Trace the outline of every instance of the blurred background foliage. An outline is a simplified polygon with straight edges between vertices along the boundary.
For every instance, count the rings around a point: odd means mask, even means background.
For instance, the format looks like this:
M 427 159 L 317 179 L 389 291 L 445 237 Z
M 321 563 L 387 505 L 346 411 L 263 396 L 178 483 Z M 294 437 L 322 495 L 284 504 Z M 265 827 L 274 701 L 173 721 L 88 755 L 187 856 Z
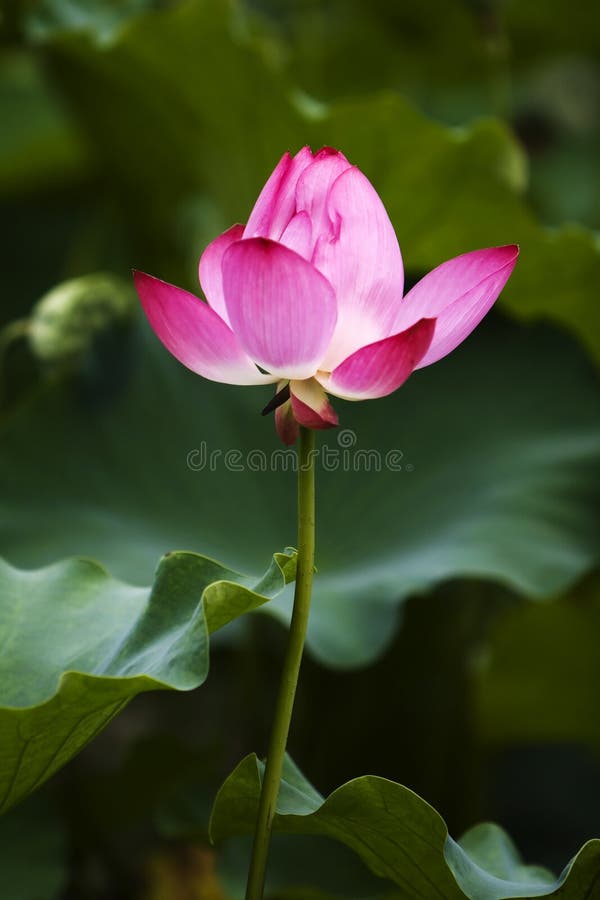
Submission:
M 425 4 L 359 0 L 230 3 L 213 0 L 5 0 L 0 18 L 0 179 L 2 302 L 0 307 L 1 553 L 12 563 L 36 567 L 68 554 L 87 553 L 133 584 L 148 584 L 160 553 L 178 547 L 217 555 L 224 563 L 259 574 L 273 551 L 293 542 L 293 477 L 260 473 L 189 473 L 184 453 L 204 439 L 214 446 L 275 447 L 270 424 L 254 418 L 263 396 L 189 379 L 149 338 L 136 316 L 127 281 L 132 265 L 194 289 L 200 249 L 219 231 L 245 218 L 266 176 L 284 150 L 328 143 L 340 148 L 375 182 L 397 230 L 410 282 L 449 256 L 481 246 L 519 241 L 522 257 L 494 317 L 454 358 L 418 375 L 396 398 L 368 405 L 343 405 L 343 425 L 356 431 L 360 446 L 401 447 L 413 475 L 321 476 L 321 578 L 292 742 L 293 757 L 323 794 L 367 771 L 390 777 L 416 790 L 442 813 L 454 835 L 488 817 L 508 828 L 526 859 L 559 871 L 584 840 L 600 833 L 598 496 L 600 220 L 600 15 L 587 0 L 431 0 Z M 204 827 L 216 787 L 246 752 L 262 752 L 276 683 L 289 597 L 228 631 L 213 650 L 210 679 L 200 693 L 143 695 L 48 786 L 0 821 L 0 861 L 7 900 L 206 900 L 241 896 L 247 848 L 242 840 L 211 850 Z M 321 838 L 277 839 L 271 896 L 384 897 L 387 890 L 345 849 Z M 81 338 L 74 351 L 45 296 L 63 282 L 101 272 L 111 285 L 74 326 Z M 59 330 L 58 352 L 48 337 L 48 322 Z

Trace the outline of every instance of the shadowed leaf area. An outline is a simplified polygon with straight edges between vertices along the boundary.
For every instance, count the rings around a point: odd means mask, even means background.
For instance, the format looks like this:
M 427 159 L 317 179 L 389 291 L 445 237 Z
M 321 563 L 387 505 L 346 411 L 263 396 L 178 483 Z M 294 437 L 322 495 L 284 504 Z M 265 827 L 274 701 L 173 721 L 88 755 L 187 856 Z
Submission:
M 321 660 L 333 665 L 354 666 L 375 658 L 392 638 L 400 601 L 443 580 L 465 574 L 497 580 L 533 597 L 551 596 L 590 568 L 597 554 L 598 492 L 592 478 L 600 445 L 598 381 L 570 341 L 545 328 L 528 329 L 496 320 L 487 324 L 453 356 L 415 374 L 402 390 L 382 401 L 338 404 L 342 428 L 321 435 L 318 513 L 318 570 L 308 643 Z M 6 558 L 20 565 L 36 565 L 79 551 L 98 559 L 117 575 L 135 583 L 149 582 L 156 559 L 169 548 L 199 550 L 254 570 L 275 542 L 292 544 L 295 539 L 295 452 L 278 445 L 272 422 L 259 414 L 270 394 L 268 389 L 237 389 L 206 382 L 183 370 L 144 328 L 137 335 L 132 378 L 106 403 L 94 405 L 71 385 L 46 390 L 11 416 L 2 432 L 0 485 L 5 509 L 0 535 Z M 288 592 L 268 610 L 284 619 L 290 613 Z M 550 391 L 554 400 L 550 407 L 544 401 Z M 45 434 L 40 456 L 39 434 Z
M 449 837 L 445 824 L 437 812 L 416 794 L 399 784 L 372 776 L 358 778 L 340 787 L 325 800 L 319 795 L 288 756 L 274 822 L 275 831 L 282 833 L 325 836 L 344 843 L 355 851 L 375 874 L 395 884 L 401 891 L 395 896 L 407 900 L 418 897 L 451 900 L 501 900 L 505 898 L 558 897 L 576 900 L 590 896 L 600 880 L 600 840 L 589 841 L 569 864 L 558 879 L 541 867 L 524 865 L 510 838 L 495 824 L 482 824 L 469 830 L 458 843 Z M 256 815 L 263 771 L 263 764 L 252 754 L 243 760 L 222 786 L 217 796 L 211 819 L 211 836 L 217 842 L 236 834 L 252 832 Z

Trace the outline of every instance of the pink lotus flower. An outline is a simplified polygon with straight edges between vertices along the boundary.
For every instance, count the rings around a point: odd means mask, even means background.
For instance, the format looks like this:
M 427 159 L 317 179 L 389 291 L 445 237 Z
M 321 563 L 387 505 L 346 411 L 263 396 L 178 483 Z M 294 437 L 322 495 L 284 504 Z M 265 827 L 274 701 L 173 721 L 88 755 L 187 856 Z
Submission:
M 235 225 L 208 245 L 198 264 L 200 282 L 208 303 L 181 289 L 140 272 L 134 274 L 137 291 L 152 328 L 169 351 L 188 368 L 206 378 L 230 384 L 251 385 L 277 382 L 277 395 L 266 411 L 276 408 L 277 431 L 284 442 L 294 443 L 299 424 L 312 428 L 327 428 L 339 423 L 325 392 L 351 401 L 384 397 L 399 388 L 414 370 L 432 364 L 455 349 L 479 323 L 496 300 L 515 266 L 519 249 L 514 245 L 479 250 L 451 259 L 430 272 L 403 297 L 403 264 L 398 242 L 382 202 L 366 177 L 339 152 L 327 147 L 314 154 L 306 146 L 293 157 L 286 152 L 265 185 L 245 226 Z

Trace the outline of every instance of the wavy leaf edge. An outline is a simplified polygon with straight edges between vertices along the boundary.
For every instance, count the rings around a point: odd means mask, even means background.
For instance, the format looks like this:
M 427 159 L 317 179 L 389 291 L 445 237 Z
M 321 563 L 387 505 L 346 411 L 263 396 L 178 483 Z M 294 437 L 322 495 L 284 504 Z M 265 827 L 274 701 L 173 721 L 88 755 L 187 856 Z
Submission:
M 316 834 L 346 843 L 375 874 L 405 888 L 408 882 L 390 874 L 397 861 L 397 848 L 392 835 L 385 835 L 390 854 L 369 859 L 370 846 L 364 830 L 354 845 L 336 833 L 336 824 L 340 824 L 340 814 L 334 809 L 340 805 L 356 809 L 360 808 L 360 794 L 364 788 L 376 789 L 386 813 L 391 813 L 386 794 L 393 794 L 418 806 L 420 812 L 430 820 L 431 834 L 424 835 L 413 829 L 417 840 L 427 844 L 430 850 L 438 851 L 445 876 L 443 884 L 435 883 L 436 893 L 449 900 L 465 897 L 469 900 L 525 900 L 529 898 L 557 896 L 579 870 L 588 865 L 595 867 L 589 885 L 590 890 L 600 879 L 600 839 L 590 839 L 565 866 L 558 878 L 540 866 L 523 864 L 512 840 L 500 826 L 487 822 L 472 826 L 458 842 L 450 836 L 445 821 L 429 803 L 409 788 L 381 776 L 367 775 L 353 779 L 334 790 L 328 797 L 324 798 L 315 790 L 288 756 L 285 763 L 282 786 L 275 813 L 274 830 L 297 834 Z M 251 809 L 258 801 L 264 765 L 255 754 L 249 754 L 238 765 L 220 788 L 215 799 L 209 826 L 209 839 L 214 843 L 251 831 L 252 818 Z M 511 867 L 518 869 L 519 881 L 500 877 L 484 867 L 480 858 L 475 858 L 461 845 L 472 842 L 477 838 L 500 840 L 508 851 Z M 231 815 L 231 802 L 244 804 L 246 815 L 237 820 Z M 346 817 L 348 827 L 362 830 L 365 823 Z M 414 863 L 428 881 L 428 868 Z M 304 804 L 302 812 L 298 808 L 298 798 Z M 569 894 L 564 897 L 575 898 L 580 894 Z

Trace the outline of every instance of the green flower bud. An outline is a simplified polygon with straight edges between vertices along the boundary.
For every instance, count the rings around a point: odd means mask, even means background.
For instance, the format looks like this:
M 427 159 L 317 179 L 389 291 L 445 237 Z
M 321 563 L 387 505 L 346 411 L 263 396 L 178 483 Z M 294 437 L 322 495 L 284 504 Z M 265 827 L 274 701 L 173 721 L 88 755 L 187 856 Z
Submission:
M 34 306 L 29 323 L 28 336 L 33 354 L 43 362 L 60 363 L 75 361 L 89 349 L 97 336 L 116 325 L 123 324 L 131 318 L 137 306 L 135 294 L 130 284 L 117 276 L 103 273 L 96 273 L 67 281 L 52 289 Z

